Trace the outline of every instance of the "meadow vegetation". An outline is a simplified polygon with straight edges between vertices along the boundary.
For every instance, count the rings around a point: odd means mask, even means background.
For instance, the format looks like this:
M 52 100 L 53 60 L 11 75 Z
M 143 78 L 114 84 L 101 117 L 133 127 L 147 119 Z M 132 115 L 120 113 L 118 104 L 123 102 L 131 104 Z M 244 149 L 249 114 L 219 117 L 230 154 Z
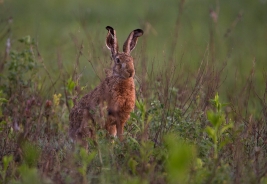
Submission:
M 267 0 L 252 1 L 208 0 L 128 1 L 119 0 L 113 1 L 59 1 L 0 0 L 0 183 L 137 183 L 267 183 L 267 75 L 266 71 L 267 51 Z M 89 151 L 73 143 L 68 134 L 69 122 L 68 118 L 70 110 L 76 101 L 99 84 L 105 76 L 105 69 L 112 66 L 108 50 L 105 45 L 106 29 L 109 24 L 116 29 L 120 46 L 132 29 L 142 28 L 144 33 L 132 55 L 135 59 L 136 76 L 135 76 L 137 100 L 135 109 L 125 127 L 124 141 L 120 142 L 117 138 L 107 138 L 105 130 L 97 129 L 96 142 L 88 138 Z

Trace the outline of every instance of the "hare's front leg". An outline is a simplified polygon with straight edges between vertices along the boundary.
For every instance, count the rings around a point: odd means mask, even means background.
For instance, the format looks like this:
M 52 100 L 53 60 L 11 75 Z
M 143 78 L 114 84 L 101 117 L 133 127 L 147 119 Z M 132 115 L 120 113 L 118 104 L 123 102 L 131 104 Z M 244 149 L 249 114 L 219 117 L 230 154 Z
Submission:
M 123 131 L 125 122 L 118 121 L 116 124 L 117 134 L 121 142 L 122 140 L 123 142 Z
M 108 131 L 111 136 L 115 137 L 117 134 L 117 132 L 116 125 L 112 125 L 108 127 Z
M 119 120 L 118 118 L 116 122 L 117 131 L 117 135 L 122 142 L 123 138 L 123 135 L 124 127 L 126 123 L 130 117 L 130 112 L 126 112 L 128 113 L 120 113 Z
M 107 131 L 110 133 L 108 134 L 115 137 L 117 135 L 121 142 L 122 140 L 123 142 L 123 136 L 124 126 L 129 117 L 129 115 L 125 117 L 121 116 L 118 116 L 118 115 L 114 117 L 115 116 L 109 115 L 107 120 L 106 122 L 106 126 L 105 126 Z
M 117 121 L 114 123 L 114 120 L 113 122 L 111 121 L 107 121 L 106 126 L 106 130 L 108 131 L 109 135 L 115 137 L 117 135 L 119 138 L 121 142 L 123 139 L 123 130 L 125 122 Z

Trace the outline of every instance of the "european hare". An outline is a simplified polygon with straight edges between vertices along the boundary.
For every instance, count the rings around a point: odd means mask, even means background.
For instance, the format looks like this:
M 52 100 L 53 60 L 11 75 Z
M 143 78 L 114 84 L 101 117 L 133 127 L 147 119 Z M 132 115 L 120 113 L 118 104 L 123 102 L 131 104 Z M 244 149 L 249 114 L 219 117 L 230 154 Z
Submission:
M 131 51 L 135 48 L 138 38 L 143 35 L 143 31 L 140 29 L 135 30 L 130 33 L 123 46 L 123 52 L 119 52 L 118 43 L 115 30 L 111 27 L 107 26 L 108 33 L 106 39 L 106 46 L 111 52 L 111 57 L 114 62 L 114 65 L 112 70 L 112 74 L 107 75 L 105 79 L 94 90 L 82 97 L 78 103 L 73 108 L 70 113 L 69 119 L 70 121 L 70 128 L 69 133 L 72 138 L 82 143 L 83 145 L 86 144 L 84 138 L 90 137 L 94 137 L 94 126 L 98 123 L 108 131 L 110 135 L 114 136 L 118 135 L 119 139 L 122 140 L 123 128 L 130 115 L 130 112 L 134 109 L 135 103 L 135 86 L 133 77 L 135 73 L 133 58 L 130 55 Z

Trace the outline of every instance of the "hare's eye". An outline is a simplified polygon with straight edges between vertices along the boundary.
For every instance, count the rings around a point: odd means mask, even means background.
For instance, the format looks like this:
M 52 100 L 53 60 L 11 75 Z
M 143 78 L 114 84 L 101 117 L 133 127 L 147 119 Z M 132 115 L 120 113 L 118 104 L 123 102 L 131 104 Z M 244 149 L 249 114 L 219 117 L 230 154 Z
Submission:
M 117 57 L 115 61 L 118 65 L 120 63 L 120 59 L 118 58 Z

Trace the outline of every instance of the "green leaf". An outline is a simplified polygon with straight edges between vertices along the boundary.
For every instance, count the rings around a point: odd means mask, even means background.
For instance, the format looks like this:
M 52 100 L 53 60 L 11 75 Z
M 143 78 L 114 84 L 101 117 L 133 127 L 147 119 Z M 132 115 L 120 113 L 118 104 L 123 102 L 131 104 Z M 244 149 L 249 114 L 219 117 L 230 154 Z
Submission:
M 142 131 L 141 130 L 141 129 L 138 124 L 133 122 L 132 125 L 134 125 L 138 132 Z
M 22 43 L 28 44 L 28 46 L 31 42 L 31 38 L 28 34 L 28 36 L 26 36 L 22 38 L 21 37 L 18 41 Z
M 73 90 L 75 87 L 75 83 L 72 79 L 71 77 L 70 77 L 67 82 L 67 87 L 68 91 L 71 91 L 69 92 L 73 91 Z
M 207 113 L 207 117 L 208 119 L 214 127 L 218 127 L 220 124 L 220 115 L 216 113 L 215 113 L 212 111 L 208 111 Z
M 140 102 L 136 100 L 136 106 L 143 114 L 145 111 L 145 106 L 143 102 L 141 100 Z
M 93 159 L 94 159 L 96 155 L 96 151 L 91 152 L 89 155 L 88 154 L 86 161 L 88 166 L 90 164 Z
M 136 139 L 132 137 L 128 137 L 129 140 L 137 145 L 139 145 L 139 143 Z M 140 132 L 140 128 L 138 126 L 139 130 Z
M 26 164 L 30 167 L 36 166 L 37 164 L 38 159 L 40 155 L 40 151 L 37 146 L 36 147 L 33 143 L 29 142 L 25 142 L 23 145 L 22 149 L 23 151 L 23 157 Z
M 202 162 L 201 158 L 197 158 L 196 161 L 196 166 L 199 170 L 200 169 L 203 167 L 203 160 Z
M 220 134 L 222 134 L 226 131 L 231 128 L 233 128 L 233 124 L 231 122 L 230 124 L 223 126 L 224 127 L 220 130 Z
M 88 166 L 93 159 L 95 158 L 96 154 L 96 152 L 94 151 L 89 154 L 88 154 L 86 149 L 85 148 L 81 148 L 80 151 L 79 155 L 81 160 L 83 164 L 84 165 Z
M 212 127 L 208 126 L 205 128 L 206 133 L 208 134 L 210 138 L 212 138 L 213 141 L 216 141 L 216 135 L 215 131 Z
M 229 139 L 225 139 L 225 140 L 220 142 L 219 146 L 219 150 L 223 148 L 224 146 L 230 142 L 230 140 Z
M 131 118 L 138 120 L 140 118 L 133 112 L 131 112 L 130 115 Z
M 129 162 L 128 160 L 128 165 L 131 170 L 133 174 L 136 174 L 136 167 L 138 164 L 138 162 L 132 158 L 130 158 Z
M 37 168 L 31 168 L 26 165 L 27 164 L 21 164 L 23 165 L 19 166 L 18 170 L 20 174 L 22 182 L 20 182 L 24 184 L 29 183 L 41 183 L 41 178 L 39 174 L 38 173 Z
M 4 98 L 0 98 L 0 103 L 7 103 L 8 101 L 8 100 Z
M 11 156 L 4 156 L 3 159 L 3 165 L 4 171 L 6 171 L 9 164 L 13 159 L 13 155 L 9 155 Z
M 0 132 L 4 129 L 7 123 L 6 121 L 1 121 L 0 124 Z M 0 109 L 0 116 L 2 116 L 2 113 Z
M 80 167 L 79 166 L 78 171 L 83 177 L 86 173 L 86 170 L 82 167 Z
M 168 154 L 166 165 L 167 169 L 168 177 L 167 179 L 169 180 L 168 183 L 187 183 L 188 176 L 189 178 L 190 176 L 190 169 L 192 165 L 192 162 L 196 162 L 196 150 L 194 146 L 189 144 L 185 142 L 174 134 L 170 134 L 165 137 L 165 143 L 167 148 Z

